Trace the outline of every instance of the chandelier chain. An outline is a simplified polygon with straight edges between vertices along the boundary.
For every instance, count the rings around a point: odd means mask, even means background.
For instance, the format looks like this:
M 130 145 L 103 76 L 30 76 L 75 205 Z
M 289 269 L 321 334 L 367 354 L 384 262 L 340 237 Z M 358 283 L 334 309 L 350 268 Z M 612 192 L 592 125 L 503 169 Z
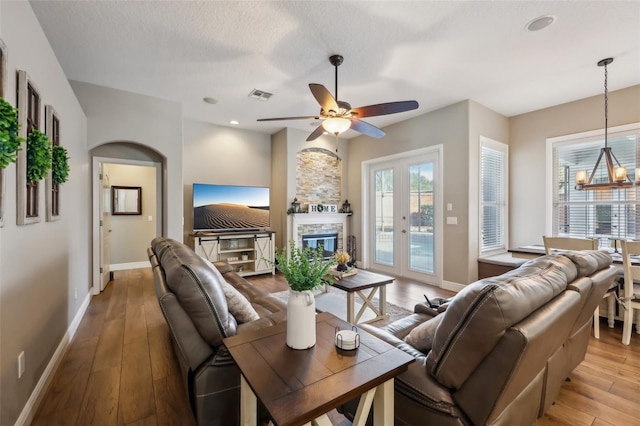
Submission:
M 608 144 L 608 83 L 607 85 L 608 79 L 608 73 L 607 64 L 605 61 L 604 68 L 605 73 L 604 86 L 604 97 L 605 119 L 605 148 Z

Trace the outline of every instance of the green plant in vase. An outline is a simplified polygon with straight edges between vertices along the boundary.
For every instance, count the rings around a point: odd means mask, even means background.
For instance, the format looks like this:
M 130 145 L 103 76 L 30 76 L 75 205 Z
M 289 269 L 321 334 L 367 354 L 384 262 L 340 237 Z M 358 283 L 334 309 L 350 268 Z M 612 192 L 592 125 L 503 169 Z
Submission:
M 312 290 L 324 283 L 323 279 L 327 274 L 329 270 L 336 262 L 335 258 L 324 259 L 323 252 L 321 248 L 315 250 L 308 247 L 301 249 L 295 246 L 294 242 L 290 241 L 289 258 L 285 249 L 275 253 L 275 258 L 276 262 L 269 262 L 278 270 L 282 272 L 291 289 L 295 291 L 301 291 Z
M 60 185 L 68 180 L 69 170 L 70 170 L 68 161 L 69 159 L 67 151 L 64 147 L 58 145 L 52 146 L 52 179 L 56 184 Z
M 17 158 L 17 153 L 20 149 L 20 144 L 25 141 L 18 136 L 19 125 L 17 111 L 12 105 L 2 98 L 0 98 L 0 169 L 4 169 L 10 164 L 15 162 Z
M 309 247 L 303 249 L 297 248 L 292 240 L 289 247 L 289 257 L 285 249 L 275 254 L 276 262 L 269 262 L 282 272 L 290 287 L 289 297 L 287 303 L 287 318 L 286 343 L 290 348 L 300 350 L 308 349 L 316 344 L 315 299 L 312 290 L 321 285 L 331 266 L 336 262 L 333 257 L 327 260 L 324 259 L 322 247 L 314 250 Z M 329 281 L 332 282 L 332 277 L 328 277 Z
M 39 130 L 35 129 L 27 135 L 27 181 L 32 182 L 36 182 L 42 180 L 48 173 L 52 166 L 52 147 L 47 136 Z

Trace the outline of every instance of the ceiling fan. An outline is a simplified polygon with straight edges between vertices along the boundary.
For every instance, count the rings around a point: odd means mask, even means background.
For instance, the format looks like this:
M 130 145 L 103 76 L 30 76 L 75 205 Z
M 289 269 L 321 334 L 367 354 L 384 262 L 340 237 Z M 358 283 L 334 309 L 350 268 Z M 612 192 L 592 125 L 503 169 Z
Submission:
M 322 85 L 313 83 L 309 84 L 309 88 L 321 107 L 320 114 L 313 116 L 287 117 L 257 119 L 257 121 L 268 121 L 310 119 L 322 120 L 321 124 L 308 136 L 307 141 L 313 141 L 327 131 L 337 136 L 346 130 L 351 129 L 363 134 L 376 138 L 384 137 L 385 132 L 373 125 L 361 120 L 361 118 L 399 113 L 419 108 L 416 100 L 384 103 L 353 108 L 349 103 L 338 100 L 338 67 L 343 63 L 343 57 L 339 55 L 333 55 L 328 59 L 335 68 L 335 97 Z

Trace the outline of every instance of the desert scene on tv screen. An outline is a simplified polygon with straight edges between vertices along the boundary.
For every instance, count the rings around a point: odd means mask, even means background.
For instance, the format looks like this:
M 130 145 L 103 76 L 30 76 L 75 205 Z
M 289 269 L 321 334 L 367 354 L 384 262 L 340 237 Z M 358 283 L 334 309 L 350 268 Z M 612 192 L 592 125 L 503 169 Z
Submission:
M 194 208 L 194 229 L 201 230 L 232 229 L 261 229 L 269 227 L 269 206 L 249 206 L 234 204 L 220 203 L 202 206 Z

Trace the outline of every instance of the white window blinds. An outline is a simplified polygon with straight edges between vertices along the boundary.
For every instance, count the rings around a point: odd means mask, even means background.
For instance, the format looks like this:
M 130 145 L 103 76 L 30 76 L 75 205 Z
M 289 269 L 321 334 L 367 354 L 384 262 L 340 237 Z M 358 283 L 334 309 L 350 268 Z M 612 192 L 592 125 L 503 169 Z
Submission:
M 575 176 L 577 171 L 584 170 L 591 174 L 604 143 L 604 137 L 583 138 L 553 143 L 553 235 L 562 236 L 601 238 L 601 246 L 609 246 L 611 239 L 640 239 L 640 230 L 637 225 L 640 221 L 640 210 L 638 202 L 639 188 L 599 190 L 575 190 Z M 608 145 L 620 164 L 626 167 L 629 178 L 635 182 L 635 170 L 640 162 L 640 146 L 639 142 L 640 130 L 635 130 L 609 134 Z M 606 165 L 603 158 L 594 176 L 592 183 L 608 182 Z
M 480 229 L 481 253 L 492 251 L 504 251 L 507 247 L 506 239 L 507 235 L 507 179 L 508 145 L 481 137 L 481 162 L 480 169 L 481 173 L 480 192 Z

